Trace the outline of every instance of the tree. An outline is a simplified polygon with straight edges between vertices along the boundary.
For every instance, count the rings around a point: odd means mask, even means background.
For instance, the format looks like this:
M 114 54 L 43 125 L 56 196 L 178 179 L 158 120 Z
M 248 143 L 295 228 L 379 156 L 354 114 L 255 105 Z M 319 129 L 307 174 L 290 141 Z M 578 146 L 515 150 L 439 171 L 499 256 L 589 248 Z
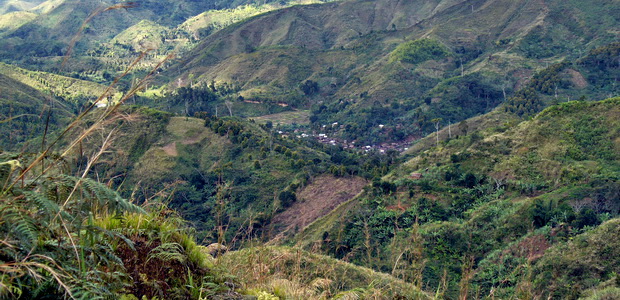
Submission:
M 318 83 L 311 80 L 307 80 L 302 84 L 301 83 L 300 88 L 304 94 L 309 96 L 314 94 L 318 92 L 319 90 L 319 88 Z
M 458 126 L 459 131 L 460 131 L 465 135 L 467 135 L 468 131 L 468 124 L 466 120 L 464 120 L 460 122 Z
M 294 192 L 288 190 L 284 190 L 279 193 L 278 198 L 280 201 L 283 207 L 288 207 L 294 203 L 297 200 L 296 195 Z
M 436 119 L 432 119 L 431 122 L 434 123 L 436 131 L 436 143 L 438 147 L 439 141 L 439 136 L 438 132 L 440 123 L 442 120 L 442 118 L 434 118 Z

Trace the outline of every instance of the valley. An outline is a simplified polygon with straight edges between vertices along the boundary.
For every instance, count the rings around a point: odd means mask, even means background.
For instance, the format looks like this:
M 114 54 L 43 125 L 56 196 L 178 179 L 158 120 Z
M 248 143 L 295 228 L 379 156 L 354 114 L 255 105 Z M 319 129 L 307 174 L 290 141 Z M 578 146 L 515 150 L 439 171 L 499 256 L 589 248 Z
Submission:
M 620 2 L 601 0 L 448 0 L 236 1 L 210 0 L 153 1 L 0 0 L 0 299 L 391 299 L 614 299 L 620 297 L 619 221 L 620 209 Z

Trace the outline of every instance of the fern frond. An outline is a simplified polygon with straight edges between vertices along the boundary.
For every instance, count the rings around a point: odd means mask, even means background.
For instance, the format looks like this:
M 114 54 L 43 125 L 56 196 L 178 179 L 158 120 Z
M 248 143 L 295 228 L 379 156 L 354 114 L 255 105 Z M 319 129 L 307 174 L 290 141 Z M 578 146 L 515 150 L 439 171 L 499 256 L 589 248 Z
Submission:
M 55 202 L 50 200 L 46 195 L 40 193 L 30 192 L 26 192 L 25 194 L 26 198 L 35 202 L 39 209 L 40 210 L 44 211 L 45 213 L 54 214 L 58 213 L 60 209 L 58 203 Z
M 186 262 L 186 256 L 182 253 L 184 253 L 184 249 L 180 244 L 176 243 L 164 243 L 159 246 L 151 250 L 147 262 L 153 259 L 158 259 L 164 261 L 177 261 L 183 264 Z
M 39 237 L 40 232 L 35 220 L 24 214 L 18 215 L 11 215 L 8 219 L 12 224 L 12 231 L 18 240 L 20 240 L 23 242 L 27 240 L 29 243 L 27 246 L 31 247 L 35 245 Z M 25 244 L 20 247 L 25 248 Z
M 105 185 L 101 183 L 88 178 L 82 178 L 82 183 L 85 188 L 85 192 L 91 196 L 93 200 L 97 200 L 99 207 L 108 207 L 109 212 L 119 212 L 142 213 L 146 213 L 144 209 L 134 204 L 123 198 L 115 191 L 109 188 Z

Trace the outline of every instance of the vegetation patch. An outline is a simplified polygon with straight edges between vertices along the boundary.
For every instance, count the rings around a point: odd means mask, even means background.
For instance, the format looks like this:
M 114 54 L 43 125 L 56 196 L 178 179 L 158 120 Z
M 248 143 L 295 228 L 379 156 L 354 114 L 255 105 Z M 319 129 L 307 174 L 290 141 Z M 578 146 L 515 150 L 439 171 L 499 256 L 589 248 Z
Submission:
M 430 299 L 429 295 L 406 283 L 387 275 L 325 256 L 314 254 L 297 248 L 277 247 L 255 247 L 228 253 L 218 259 L 217 265 L 229 270 L 245 283 L 243 287 L 246 292 L 255 295 L 265 292 L 280 298 L 333 298 L 337 299 L 346 298 L 382 298 Z
M 410 41 L 399 45 L 390 55 L 390 61 L 399 61 L 414 64 L 418 64 L 430 60 L 438 60 L 449 56 L 450 52 L 447 47 L 435 40 L 431 39 L 420 39 L 418 40 Z

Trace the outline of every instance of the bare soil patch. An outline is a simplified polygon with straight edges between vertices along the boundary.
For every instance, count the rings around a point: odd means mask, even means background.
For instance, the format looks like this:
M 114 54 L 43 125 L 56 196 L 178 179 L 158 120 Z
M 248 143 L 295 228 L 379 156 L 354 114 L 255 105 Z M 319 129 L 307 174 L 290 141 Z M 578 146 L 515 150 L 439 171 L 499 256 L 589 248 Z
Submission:
M 361 192 L 364 186 L 368 185 L 368 181 L 359 177 L 338 178 L 330 175 L 325 175 L 313 179 L 311 183 L 297 193 L 297 200 L 291 207 L 275 216 L 273 222 L 277 231 L 288 231 L 297 232 L 317 219 L 329 213 L 340 204 L 349 200 Z
M 162 148 L 166 154 L 170 156 L 177 157 L 178 155 L 177 147 L 176 146 L 176 142 L 173 142 L 163 147 Z
M 573 69 L 568 69 L 567 71 L 568 73 L 571 77 L 571 83 L 573 83 L 576 87 L 581 89 L 586 87 L 588 86 L 588 82 L 587 81 L 581 73 Z

